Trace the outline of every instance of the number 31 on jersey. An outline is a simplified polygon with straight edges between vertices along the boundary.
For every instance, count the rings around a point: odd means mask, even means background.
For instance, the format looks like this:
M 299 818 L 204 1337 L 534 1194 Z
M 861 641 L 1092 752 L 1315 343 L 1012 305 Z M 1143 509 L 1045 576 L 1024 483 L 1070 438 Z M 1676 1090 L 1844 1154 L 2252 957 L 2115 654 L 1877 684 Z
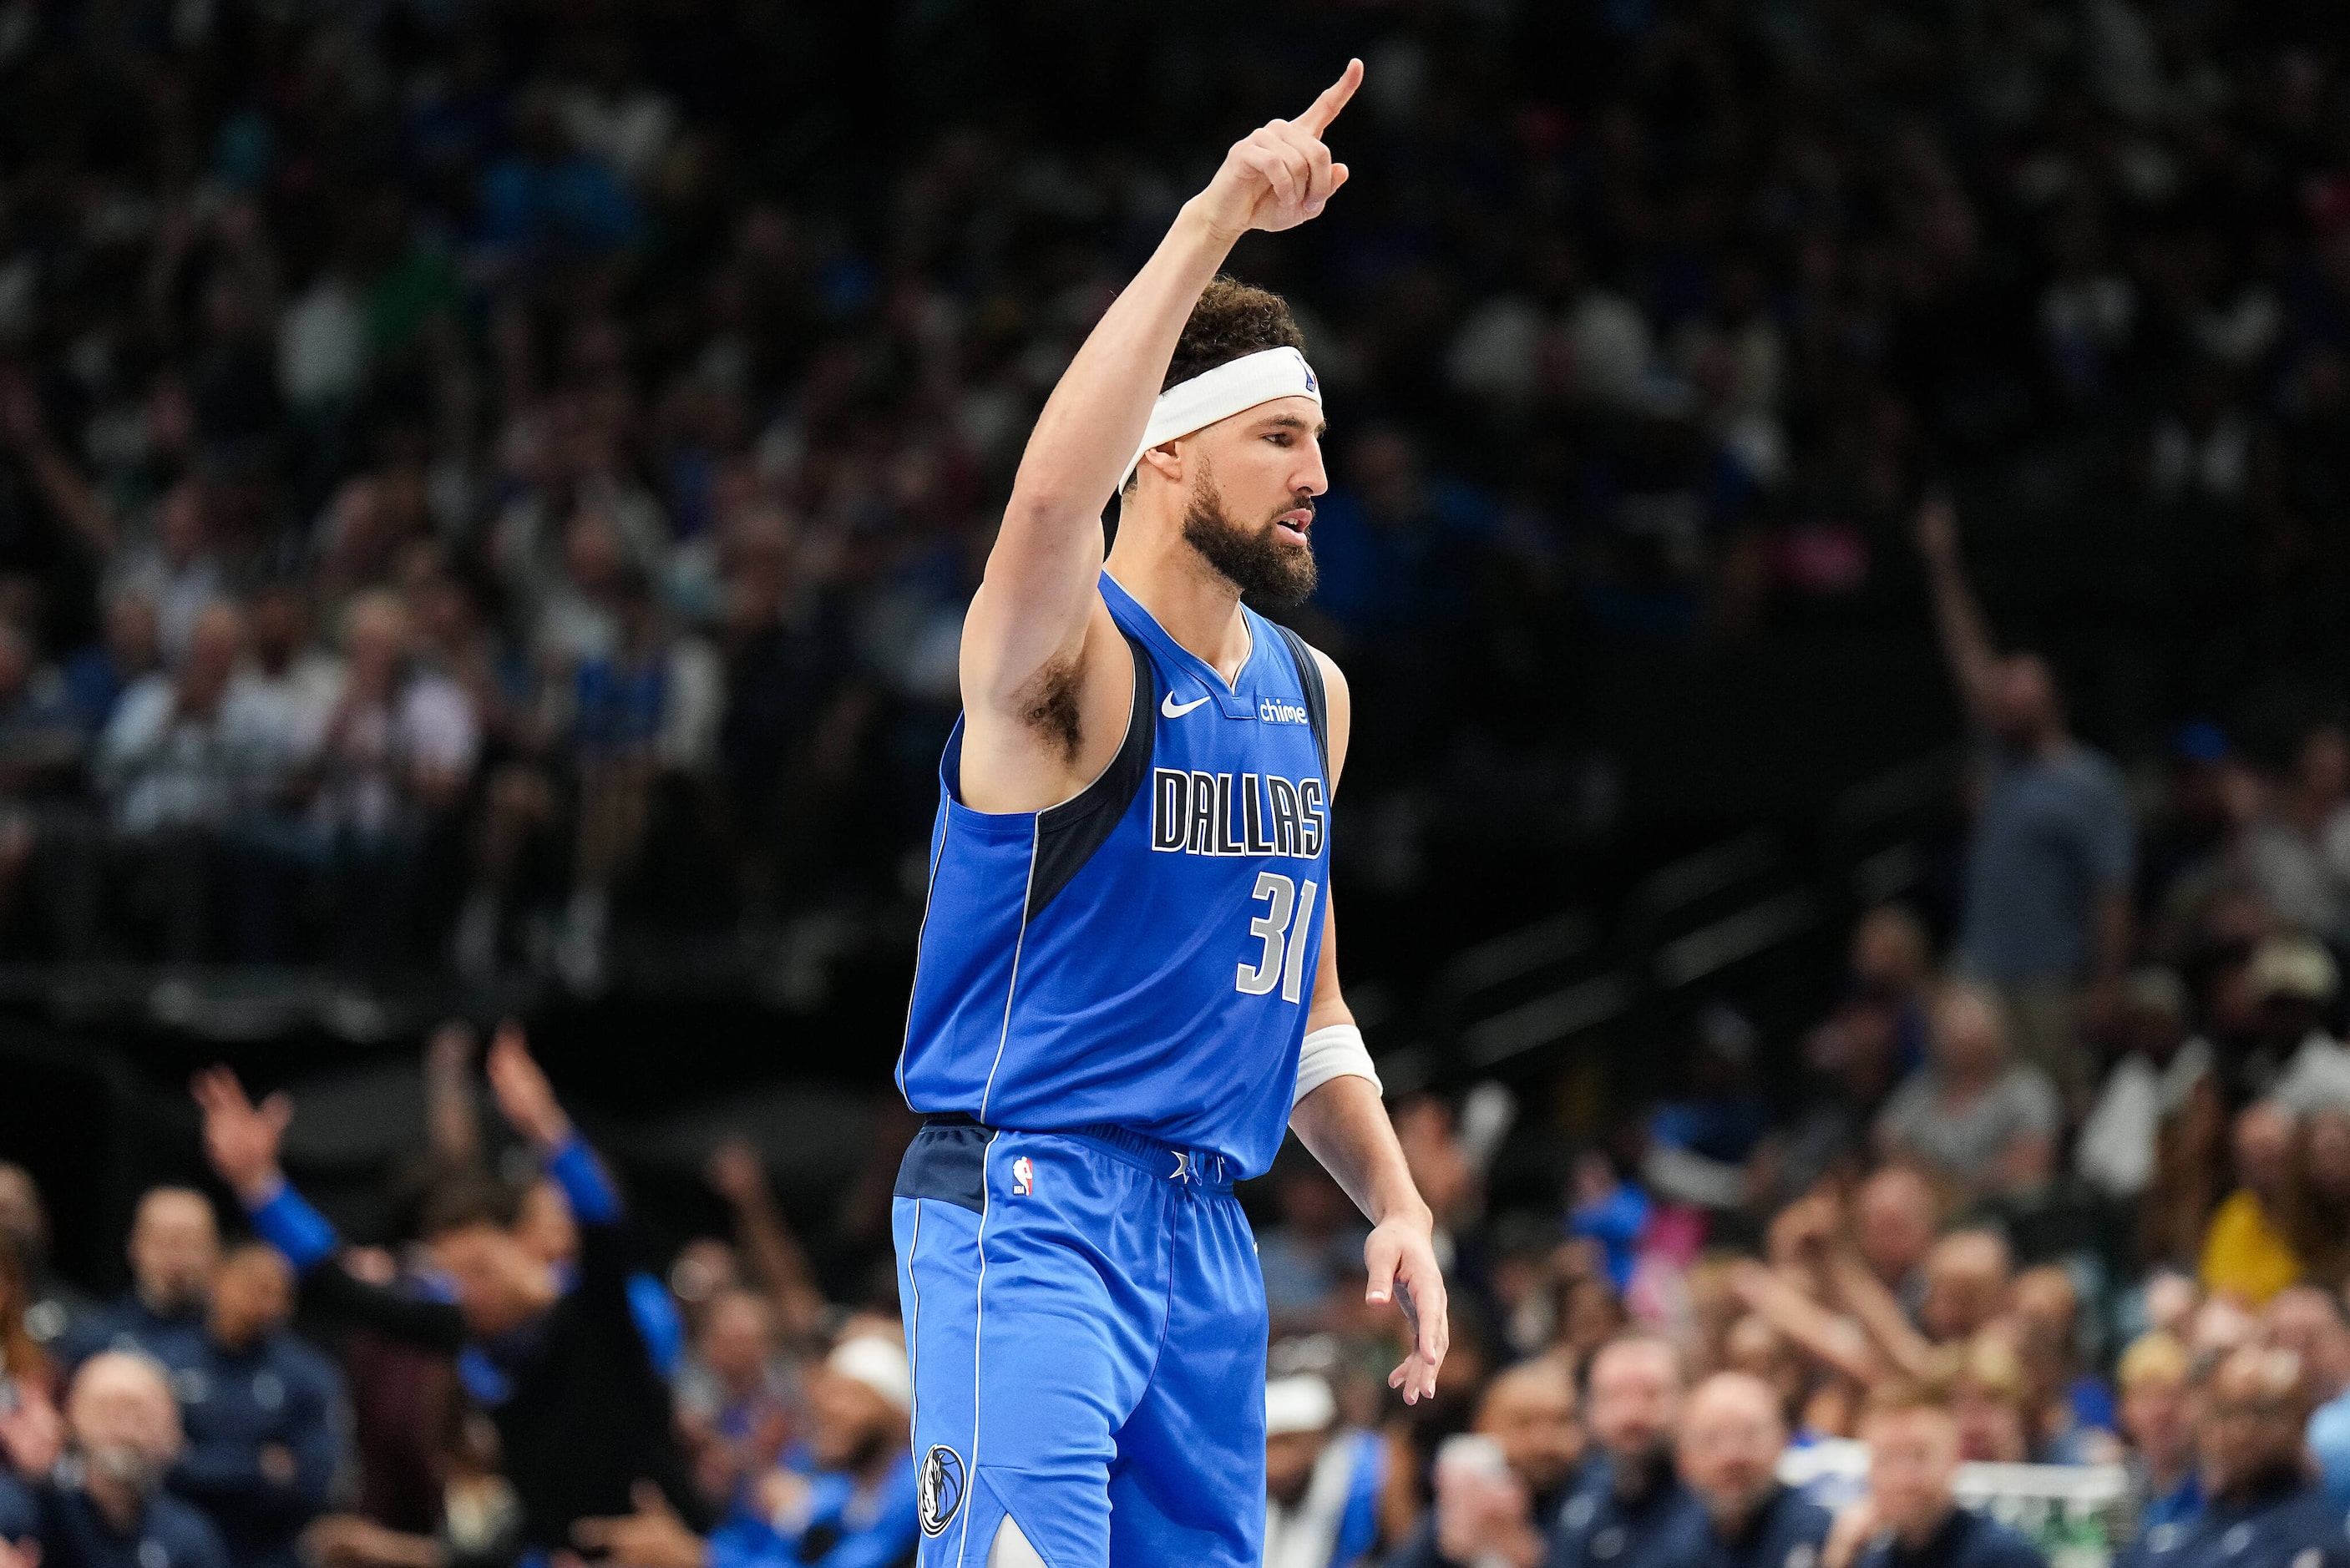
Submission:
M 1308 878 L 1300 883 L 1279 872 L 1260 871 L 1252 898 L 1265 902 L 1265 911 L 1251 919 L 1250 934 L 1263 945 L 1256 963 L 1243 961 L 1237 965 L 1236 990 L 1244 994 L 1267 994 L 1278 985 L 1284 1002 L 1300 1002 L 1305 982 L 1303 965 L 1318 892 L 1317 882 Z

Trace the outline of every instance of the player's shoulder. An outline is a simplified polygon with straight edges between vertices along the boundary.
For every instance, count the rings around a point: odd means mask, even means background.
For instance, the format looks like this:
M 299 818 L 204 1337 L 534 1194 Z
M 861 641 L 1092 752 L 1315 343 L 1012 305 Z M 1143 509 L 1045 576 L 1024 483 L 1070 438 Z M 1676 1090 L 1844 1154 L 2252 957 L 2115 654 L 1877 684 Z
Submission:
M 1330 699 L 1335 701 L 1347 700 L 1350 695 L 1347 679 L 1342 669 L 1334 658 L 1307 641 L 1305 645 L 1315 663 Z
M 1351 694 L 1343 670 L 1333 657 L 1315 644 L 1296 628 L 1284 625 L 1280 628 L 1281 634 L 1294 640 L 1311 660 L 1324 690 L 1326 701 L 1334 705 L 1348 703 Z

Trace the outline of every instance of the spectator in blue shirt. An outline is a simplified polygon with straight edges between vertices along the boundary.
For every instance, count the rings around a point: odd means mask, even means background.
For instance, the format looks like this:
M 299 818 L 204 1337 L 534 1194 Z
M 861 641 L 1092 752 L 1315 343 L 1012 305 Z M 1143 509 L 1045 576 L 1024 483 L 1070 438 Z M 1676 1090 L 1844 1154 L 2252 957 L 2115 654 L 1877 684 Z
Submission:
M 1337 1185 L 1314 1161 L 1293 1157 L 1277 1159 L 1270 1182 L 1278 1218 L 1258 1234 L 1261 1271 L 1274 1337 L 1326 1331 L 1343 1320 L 1347 1308 L 1345 1287 L 1360 1269 L 1364 1233 L 1358 1215 Z
M 57 1341 L 53 1351 L 62 1371 L 68 1374 L 83 1360 L 105 1349 L 138 1351 L 171 1365 L 174 1343 L 191 1340 L 200 1330 L 219 1259 L 219 1234 L 211 1203 L 202 1193 L 188 1188 L 157 1187 L 141 1196 L 127 1247 L 133 1287 L 114 1303 L 81 1319 Z
M 2039 1551 L 2018 1533 L 1980 1513 L 1958 1505 L 1954 1489 L 1960 1457 L 1960 1428 L 1945 1391 L 1930 1385 L 1892 1385 L 1874 1397 L 1861 1429 L 1869 1449 L 1869 1497 L 1836 1524 L 1840 1539 L 1860 1534 L 1868 1538 L 1857 1559 L 1858 1568 L 2048 1568 Z
M 39 1523 L 35 1494 L 4 1469 L 0 1469 L 0 1568 L 37 1568 L 38 1545 L 36 1534 Z
M 1686 1091 L 1659 1104 L 1651 1115 L 1643 1175 L 1648 1185 L 1665 1199 L 1721 1210 L 1740 1208 L 1749 1198 L 1748 1164 L 1770 1127 L 1770 1108 L 1753 1078 L 1757 1037 L 1752 1025 L 1734 1009 L 1717 1002 L 1701 1010 L 1693 1023 L 1693 1049 L 1679 1083 Z
M 1562 1508 L 1546 1562 L 1548 1568 L 1681 1568 L 1690 1543 L 1707 1527 L 1703 1509 L 1676 1473 L 1672 1442 L 1679 1419 L 1684 1380 L 1679 1353 L 1664 1340 L 1632 1334 L 1611 1341 L 1595 1354 L 1588 1371 L 1587 1427 L 1601 1453 Z
M 124 586 L 114 592 L 105 607 L 102 639 L 79 649 L 67 659 L 60 670 L 67 701 L 85 735 L 94 741 L 109 726 L 120 698 L 130 687 L 159 668 L 161 661 L 160 612 L 152 593 L 142 587 Z
M 541 92 L 526 99 L 516 117 L 516 151 L 490 166 L 480 181 L 479 204 L 482 238 L 491 246 L 525 262 L 575 260 L 606 255 L 630 244 L 640 227 L 639 209 L 611 169 L 575 148 L 552 98 Z
M 1690 1393 L 1675 1449 L 1682 1482 L 1701 1506 L 1702 1518 L 1680 1562 L 1687 1568 L 1804 1568 L 1817 1562 L 1833 1521 L 1827 1510 L 1779 1482 L 1776 1469 L 1788 1437 L 1776 1392 L 1759 1378 L 1739 1372 L 1724 1372 L 1709 1378 Z
M 1960 970 L 1997 989 L 2010 1014 L 2010 1031 L 2022 1056 L 2045 1070 L 2069 1099 L 2085 1097 L 2090 1065 L 2079 1032 L 2081 1006 L 2091 995 L 2111 1002 L 2130 950 L 2135 834 L 2127 792 L 2116 765 L 2070 735 L 2054 674 L 2037 655 L 1997 653 L 1960 556 L 1955 514 L 1946 500 L 1934 500 L 1920 512 L 1917 535 L 1929 571 L 1937 625 L 1966 713 L 1990 742 L 1979 814 L 1966 854 L 1965 884 L 1956 955 Z
M 2262 1315 L 2270 1342 L 2294 1354 L 2300 1362 L 2303 1397 L 2312 1409 L 2304 1437 L 2325 1492 L 2339 1506 L 2350 1511 L 2350 1328 L 2345 1328 L 2340 1303 L 2332 1293 L 2306 1285 L 2287 1288 L 2272 1300 Z
M 1298 1568 L 1357 1568 L 1371 1560 L 1380 1540 L 1381 1505 L 1390 1471 L 1387 1445 L 1376 1432 L 1345 1427 L 1328 1381 L 1318 1373 L 1305 1372 L 1269 1380 L 1266 1392 L 1266 1562 Z
M 286 1331 L 293 1306 L 294 1279 L 284 1259 L 265 1242 L 247 1241 L 226 1254 L 214 1282 L 209 1319 L 184 1363 L 172 1366 L 187 1445 L 168 1480 L 172 1491 L 203 1508 L 219 1529 L 234 1568 L 297 1568 L 296 1538 L 327 1504 L 338 1455 L 341 1380 L 331 1362 Z
M 2205 1385 L 2198 1425 L 2207 1506 L 2197 1519 L 2153 1526 L 2119 1561 L 2120 1568 L 2342 1568 L 2350 1563 L 2350 1538 L 2345 1538 L 2343 1511 L 2310 1474 L 2303 1454 L 2303 1427 L 2308 1412 L 2298 1356 L 2274 1345 L 2252 1345 L 2231 1351 L 2210 1374 Z
M 1604 1152 L 1591 1149 L 1579 1158 L 1576 1165 L 1574 1199 L 1565 1227 L 1570 1236 L 1597 1244 L 1610 1285 L 1619 1295 L 1628 1287 L 1637 1261 L 1638 1244 L 1648 1226 L 1651 1205 L 1648 1193 L 1639 1184 L 1622 1176 L 1612 1159 Z
M 2195 1452 L 2189 1355 L 2184 1345 L 2171 1334 L 2157 1329 L 2134 1341 L 2117 1363 L 2120 1427 L 2130 1446 L 2127 1461 L 2138 1501 L 2139 1531 L 2189 1522 L 2202 1511 L 2202 1498 Z
M 887 1568 L 911 1563 L 921 1538 L 916 1471 L 909 1446 L 911 1397 L 910 1368 L 895 1328 L 876 1323 L 851 1329 L 834 1347 L 810 1384 L 812 1470 L 777 1469 L 748 1490 L 733 1513 L 707 1539 L 696 1534 L 650 1488 L 640 1488 L 634 1515 L 579 1521 L 573 1539 L 598 1563 L 635 1568 Z
M 226 1553 L 212 1523 L 195 1507 L 162 1490 L 162 1480 L 182 1451 L 182 1430 L 164 1367 L 136 1352 L 104 1351 L 87 1359 L 74 1378 L 65 1411 L 72 1449 L 43 1482 L 25 1488 L 13 1504 L 17 1519 L 0 1518 L 0 1540 L 28 1540 L 37 1547 L 37 1568 L 229 1568 Z M 11 1509 L 10 1499 L 0 1498 L 0 1513 Z

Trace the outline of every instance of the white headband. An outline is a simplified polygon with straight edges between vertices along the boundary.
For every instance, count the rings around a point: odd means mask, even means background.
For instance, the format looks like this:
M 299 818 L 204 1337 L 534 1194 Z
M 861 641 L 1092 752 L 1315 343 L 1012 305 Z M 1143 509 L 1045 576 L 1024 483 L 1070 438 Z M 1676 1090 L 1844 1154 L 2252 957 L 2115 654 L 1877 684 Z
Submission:
M 1132 476 L 1144 452 L 1153 447 L 1181 437 L 1265 402 L 1287 396 L 1305 396 L 1321 404 L 1317 379 L 1301 351 L 1289 347 L 1256 352 L 1221 365 L 1166 389 L 1156 400 L 1142 440 L 1120 481 Z
M 899 1343 L 878 1334 L 860 1334 L 840 1341 L 827 1357 L 826 1367 L 834 1374 L 862 1384 L 901 1412 L 911 1407 L 910 1367 L 904 1349 Z

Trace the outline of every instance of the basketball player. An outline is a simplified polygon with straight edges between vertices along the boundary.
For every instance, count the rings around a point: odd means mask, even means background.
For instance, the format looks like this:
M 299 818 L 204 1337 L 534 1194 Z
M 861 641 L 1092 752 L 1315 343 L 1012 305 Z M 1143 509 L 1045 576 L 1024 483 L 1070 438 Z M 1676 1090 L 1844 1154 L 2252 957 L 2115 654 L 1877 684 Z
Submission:
M 1371 1063 L 1339 991 L 1330 931 L 1329 812 L 1350 733 L 1349 693 L 1335 665 L 1242 602 L 1297 603 L 1315 582 L 1309 531 L 1325 477 L 1319 389 L 1284 303 L 1216 275 L 1243 233 L 1290 229 L 1317 215 L 1348 177 L 1321 139 L 1362 79 L 1358 61 L 1296 121 L 1274 120 L 1238 143 L 1093 331 L 1050 398 L 1033 433 L 962 640 L 962 719 L 949 745 L 899 1086 L 928 1121 L 904 1159 L 893 1208 L 901 1297 L 914 1380 L 925 1568 L 1177 1564 L 1258 1568 L 1263 1522 L 1265 1302 L 1253 1241 L 1231 1183 L 1264 1171 L 1290 1127 L 1369 1216 L 1367 1301 L 1398 1301 L 1412 1327 L 1412 1351 L 1388 1380 L 1411 1402 L 1431 1395 L 1447 1344 L 1446 1297 L 1431 1246 L 1431 1221 L 1398 1147 Z M 1102 508 L 1118 495 L 1117 543 L 1105 560 Z

